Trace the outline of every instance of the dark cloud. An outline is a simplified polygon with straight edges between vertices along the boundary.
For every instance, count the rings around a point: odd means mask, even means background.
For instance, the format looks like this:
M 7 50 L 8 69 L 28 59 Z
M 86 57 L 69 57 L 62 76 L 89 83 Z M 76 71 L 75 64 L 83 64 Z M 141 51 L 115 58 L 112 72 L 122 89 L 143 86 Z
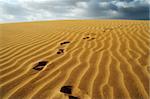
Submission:
M 149 19 L 149 7 L 147 6 L 139 6 L 141 7 L 136 7 L 122 8 L 121 7 L 120 12 L 122 16 L 122 18 L 129 19 L 137 19 L 144 20 Z
M 150 1 L 148 0 L 6 0 L 0 0 L 0 12 L 1 16 L 0 17 L 0 21 L 4 22 L 17 21 L 26 21 L 39 20 L 62 19 L 84 19 L 88 18 L 95 19 L 102 19 L 106 18 L 113 19 L 137 19 L 144 20 L 148 19 L 149 21 L 149 11 Z
M 128 4 L 130 5 L 127 4 L 129 3 L 125 4 L 128 5 L 124 7 L 125 6 L 119 7 L 119 11 L 118 11 L 121 15 L 120 19 L 121 18 L 128 19 L 135 19 L 144 20 L 149 19 L 149 3 L 148 2 L 144 2 L 135 0 L 134 2 L 133 0 L 129 2 L 132 2 Z

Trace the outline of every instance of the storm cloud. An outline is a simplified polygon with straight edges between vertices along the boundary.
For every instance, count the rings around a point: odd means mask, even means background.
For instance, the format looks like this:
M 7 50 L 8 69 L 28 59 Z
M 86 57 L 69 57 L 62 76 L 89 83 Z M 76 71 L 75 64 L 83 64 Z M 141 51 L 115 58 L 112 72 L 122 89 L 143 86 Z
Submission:
M 149 20 L 149 11 L 150 1 L 148 0 L 0 0 L 0 22 L 8 22 L 27 21 L 46 20 L 66 19 L 124 19 L 143 20 Z

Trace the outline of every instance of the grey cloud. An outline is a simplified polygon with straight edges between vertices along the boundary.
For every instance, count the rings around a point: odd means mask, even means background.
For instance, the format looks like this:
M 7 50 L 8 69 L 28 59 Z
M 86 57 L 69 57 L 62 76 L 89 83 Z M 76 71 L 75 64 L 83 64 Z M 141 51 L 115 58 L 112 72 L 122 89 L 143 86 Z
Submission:
M 141 20 L 149 19 L 149 3 L 147 2 L 142 1 L 138 0 L 121 0 L 115 1 L 115 0 L 103 1 L 93 0 L 90 4 L 88 11 L 88 15 L 93 17 L 108 18 L 113 18 L 117 19 L 115 18 L 122 19 L 143 19 Z M 112 12 L 114 12 L 112 11 L 116 12 L 116 16 L 111 13 Z M 113 3 L 114 1 L 120 3 Z M 101 6 L 104 4 L 105 4 L 105 6 Z M 98 2 L 99 4 L 99 5 L 97 4 Z
M 144 20 L 149 19 L 149 4 L 150 6 L 149 2 L 143 2 L 139 0 L 140 1 L 134 0 L 126 0 L 128 1 L 125 0 L 122 5 L 116 4 L 117 5 L 113 4 L 113 5 L 117 7 L 117 10 L 120 15 L 121 16 L 116 16 L 116 18 L 125 19 L 135 19 Z
M 42 0 L 38 1 L 34 0 L 15 0 L 15 2 L 13 2 L 10 0 L 7 2 L 5 0 L 1 0 L 0 7 L 0 14 L 3 16 L 0 16 L 0 21 L 6 22 L 9 21 L 26 21 L 39 20 L 43 20 L 48 19 L 46 20 L 55 19 L 73 19 L 71 18 L 78 19 L 83 19 L 87 18 L 96 19 L 106 18 L 113 19 L 141 19 L 143 20 L 148 19 L 149 21 L 149 10 L 150 2 L 147 0 Z
M 0 19 L 4 21 L 9 21 L 14 20 L 15 21 L 20 20 L 24 20 L 26 16 L 27 14 L 28 16 L 28 11 L 20 5 L 18 4 L 6 2 L 2 2 L 0 5 L 1 6 L 0 13 L 1 14 Z
M 1 7 L 3 8 L 3 12 L 6 14 L 15 15 L 22 15 L 20 16 L 25 15 L 27 14 L 27 13 L 26 9 L 21 6 L 22 5 L 16 4 L 6 3 L 2 3 L 2 6 Z
M 139 6 L 141 7 L 136 7 L 124 8 L 120 9 L 120 13 L 121 13 L 123 18 L 130 19 L 140 19 L 144 20 L 149 19 L 149 7 L 143 6 Z

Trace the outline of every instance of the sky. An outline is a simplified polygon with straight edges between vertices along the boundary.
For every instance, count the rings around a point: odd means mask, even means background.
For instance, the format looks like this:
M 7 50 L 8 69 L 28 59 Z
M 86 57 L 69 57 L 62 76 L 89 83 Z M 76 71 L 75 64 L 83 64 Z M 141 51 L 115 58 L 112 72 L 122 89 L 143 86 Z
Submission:
M 66 19 L 64 20 L 71 19 L 121 19 L 140 20 L 149 20 L 149 14 L 150 0 L 0 0 L 0 22 L 20 22 L 24 21 L 53 20 L 61 20 Z

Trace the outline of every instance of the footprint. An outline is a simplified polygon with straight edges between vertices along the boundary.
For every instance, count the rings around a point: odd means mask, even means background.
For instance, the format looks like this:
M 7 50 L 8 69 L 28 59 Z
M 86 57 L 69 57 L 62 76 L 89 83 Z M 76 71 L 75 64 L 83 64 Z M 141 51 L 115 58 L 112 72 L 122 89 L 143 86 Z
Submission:
M 39 62 L 35 67 L 32 68 L 39 71 L 43 69 L 45 67 L 43 66 L 47 66 L 45 65 L 49 62 L 47 61 L 43 61 Z
M 69 96 L 69 99 L 80 99 L 80 98 L 73 96 Z
M 60 90 L 60 92 L 65 94 L 68 95 L 69 99 L 91 99 L 89 95 L 83 91 L 78 88 L 73 88 L 73 86 L 63 86 Z
M 65 44 L 70 43 L 70 41 L 66 41 L 62 43 L 60 43 L 60 45 L 64 45 Z
M 91 37 L 84 37 L 86 38 L 82 38 L 85 39 L 89 39 Z
M 64 53 L 64 49 L 62 49 L 66 46 L 62 46 L 65 44 L 70 43 L 70 41 L 67 41 L 60 43 L 61 47 L 60 45 L 61 48 L 59 48 L 57 54 L 61 54 Z
M 68 94 L 72 94 L 72 86 L 63 86 L 60 90 L 60 92 Z
M 92 37 L 85 37 L 82 39 L 88 39 L 88 41 L 94 40 L 96 38 Z
M 64 53 L 64 49 L 58 49 L 60 50 L 56 53 L 59 54 Z

